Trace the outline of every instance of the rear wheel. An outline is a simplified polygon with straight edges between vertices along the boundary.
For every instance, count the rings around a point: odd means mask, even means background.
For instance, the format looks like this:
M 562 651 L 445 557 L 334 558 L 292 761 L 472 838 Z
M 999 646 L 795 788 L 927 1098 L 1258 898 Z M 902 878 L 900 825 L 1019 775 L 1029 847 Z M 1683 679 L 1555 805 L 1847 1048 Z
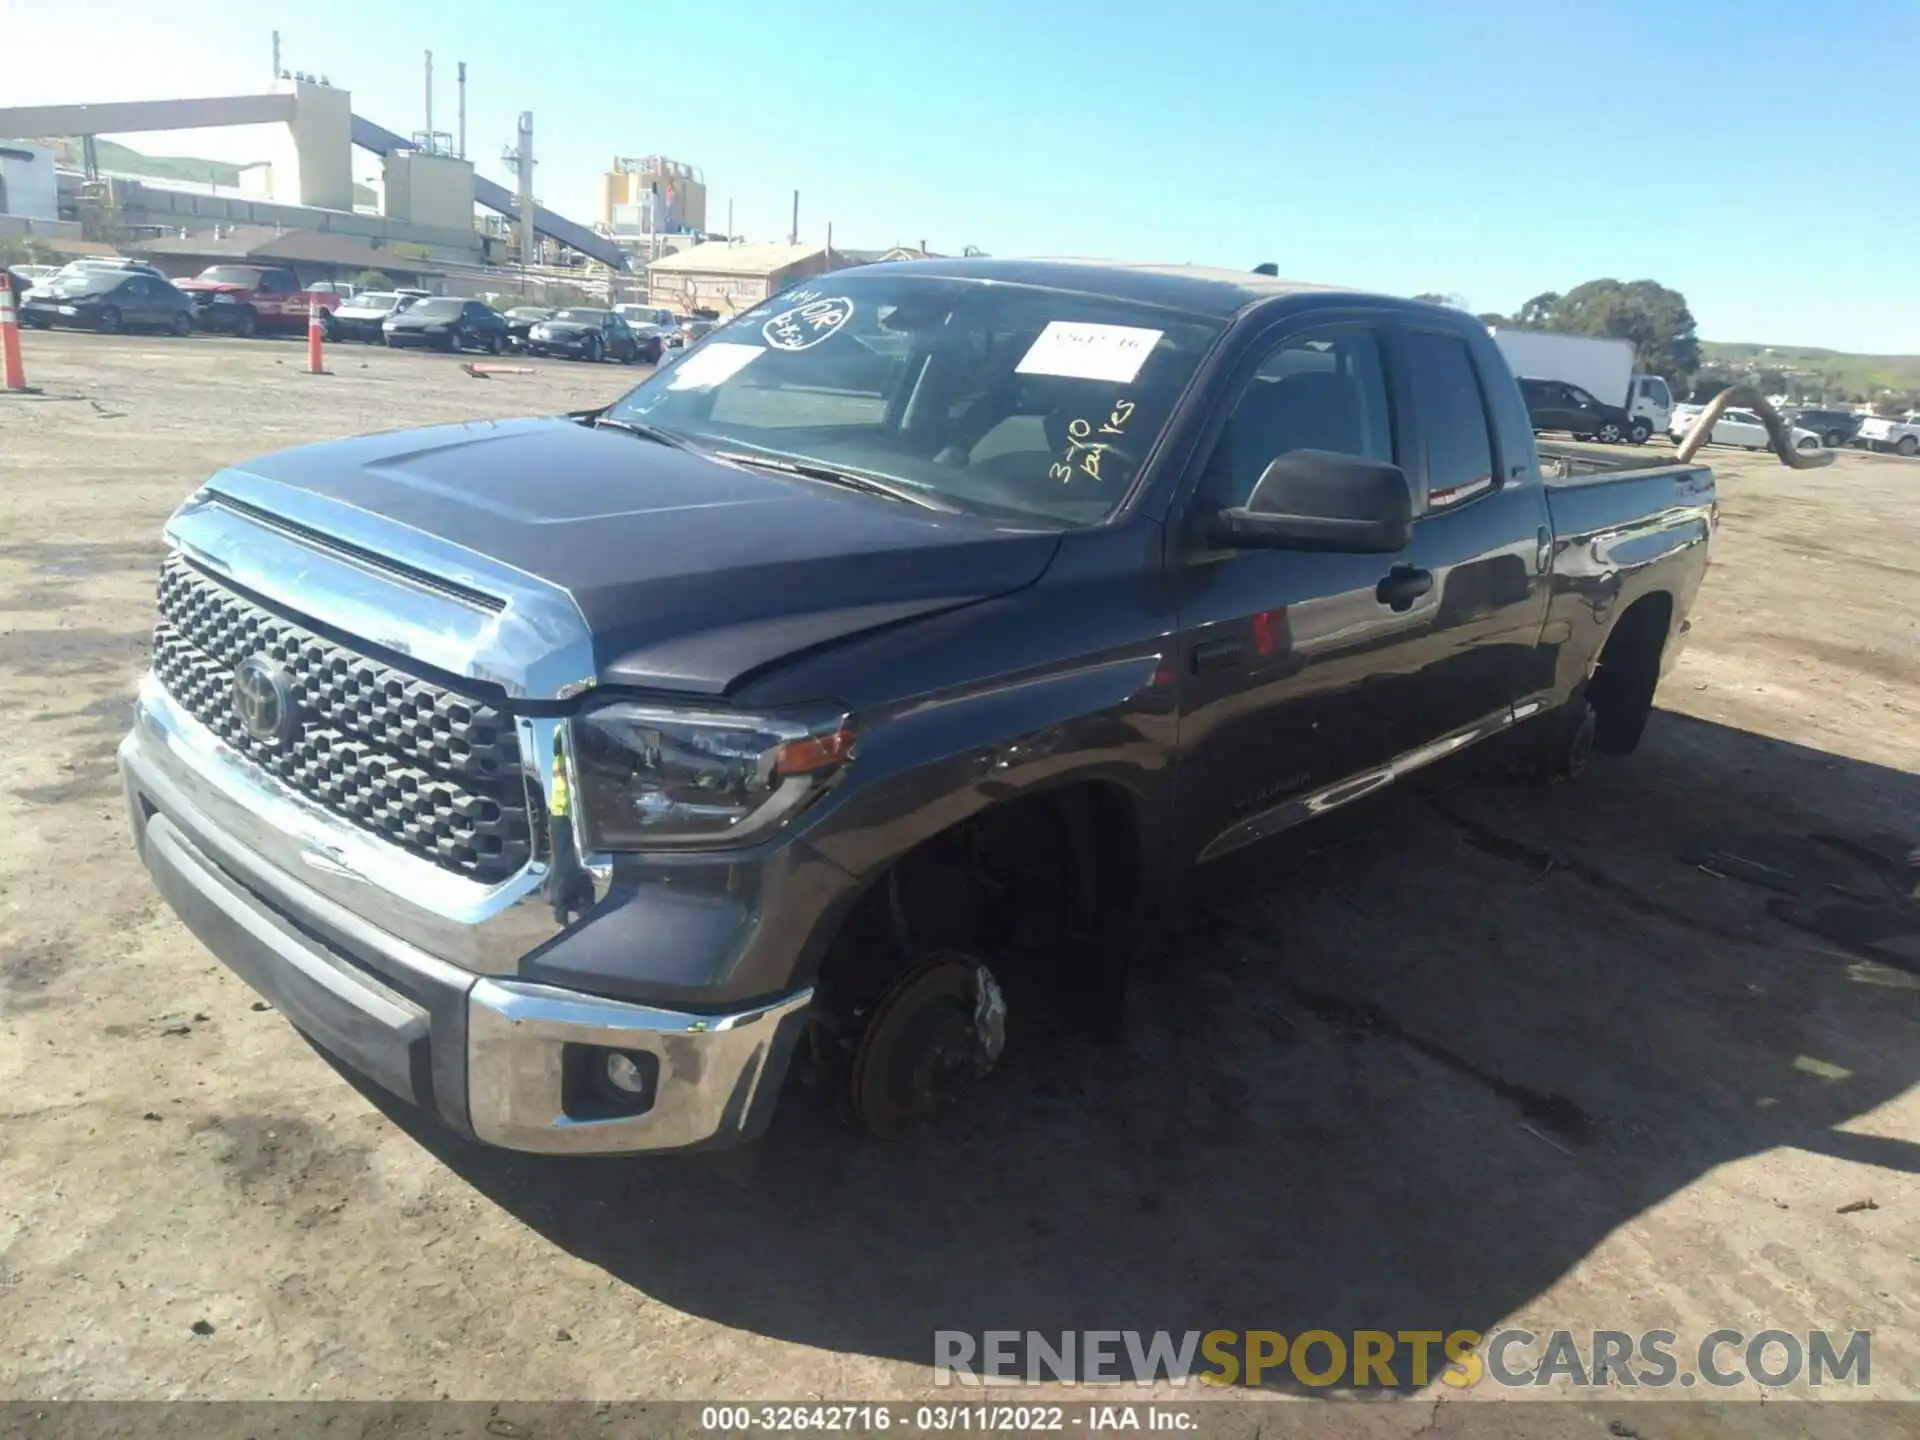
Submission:
M 97 328 L 101 333 L 112 334 L 119 333 L 123 328 L 123 316 L 117 307 L 109 305 L 101 309 L 97 322 Z
M 1822 443 L 1829 448 L 1840 448 L 1844 445 L 1846 437 L 1842 431 L 1836 429 L 1827 431 L 1822 437 Z
M 1660 675 L 1660 664 L 1671 614 L 1670 602 L 1663 603 L 1663 597 L 1650 597 L 1634 605 L 1619 620 L 1607 640 L 1597 668 L 1584 694 L 1594 713 L 1593 749 L 1605 755 L 1625 755 L 1636 749 L 1648 721 Z
M 258 331 L 259 323 L 257 312 L 252 308 L 243 306 L 236 317 L 235 324 L 235 333 L 242 338 L 252 338 Z
M 1596 433 L 1598 439 L 1603 443 L 1614 444 L 1620 442 L 1623 433 L 1622 428 L 1618 423 L 1611 421 L 1605 421 L 1598 429 Z
M 486 349 L 490 355 L 499 356 L 503 351 L 503 342 L 501 336 L 496 333 L 487 337 Z
M 584 359 L 590 363 L 597 363 L 602 359 L 603 351 L 603 346 L 599 336 L 589 336 L 584 349 Z
M 1637 419 L 1632 422 L 1629 432 L 1631 443 L 1637 446 L 1646 444 L 1650 439 L 1652 432 L 1652 426 L 1644 419 Z
M 194 328 L 191 317 L 186 312 L 178 312 L 173 316 L 170 326 L 171 333 L 177 337 L 185 337 L 191 334 Z
M 1819 451 L 1822 447 L 1820 440 L 1816 437 L 1808 436 L 1796 442 L 1796 449 L 1802 453 L 1811 453 Z
M 1909 435 L 1901 438 L 1895 446 L 1896 452 L 1903 456 L 1911 458 L 1920 452 L 1920 438 Z

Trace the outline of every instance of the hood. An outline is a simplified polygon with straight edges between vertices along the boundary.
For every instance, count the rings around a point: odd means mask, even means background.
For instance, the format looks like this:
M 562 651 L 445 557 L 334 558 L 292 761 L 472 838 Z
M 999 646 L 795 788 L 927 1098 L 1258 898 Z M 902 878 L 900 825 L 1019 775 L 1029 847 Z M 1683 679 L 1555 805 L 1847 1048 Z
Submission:
M 1010 592 L 1038 580 L 1058 547 L 1059 532 L 931 511 L 797 477 L 735 466 L 615 431 L 552 418 L 447 426 L 303 446 L 245 463 L 234 485 L 209 484 L 245 498 L 249 476 L 298 489 L 356 513 L 349 528 L 364 535 L 367 514 L 546 582 L 570 598 L 590 633 L 596 672 L 602 682 L 720 694 L 766 664 L 854 634 Z M 395 534 L 389 548 L 406 560 L 406 535 Z
M 599 332 L 601 327 L 597 324 L 577 321 L 544 320 L 533 322 L 534 327 L 542 329 L 553 335 L 560 336 L 573 336 Z
M 198 280 L 177 280 L 172 282 L 176 288 L 186 292 L 208 294 L 222 294 L 251 293 L 252 287 L 231 282 L 210 282 Z

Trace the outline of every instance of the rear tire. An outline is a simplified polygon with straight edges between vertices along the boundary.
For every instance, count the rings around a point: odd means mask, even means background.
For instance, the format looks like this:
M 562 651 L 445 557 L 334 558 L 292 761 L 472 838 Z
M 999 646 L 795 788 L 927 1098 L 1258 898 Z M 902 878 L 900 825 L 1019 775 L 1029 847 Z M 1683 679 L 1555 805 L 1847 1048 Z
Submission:
M 1651 597 L 1630 608 L 1609 635 L 1596 670 L 1584 693 L 1594 713 L 1593 750 L 1606 755 L 1625 755 L 1637 748 L 1650 717 L 1671 610 Z
M 585 347 L 584 358 L 588 363 L 597 363 L 602 359 L 603 351 L 602 343 L 598 336 L 589 336 Z
M 487 339 L 486 349 L 491 356 L 499 356 L 504 348 L 502 338 L 497 334 L 490 334 Z
M 106 306 L 101 310 L 97 323 L 98 332 L 105 334 L 117 334 L 122 331 L 124 323 L 120 310 L 113 306 Z
M 1829 430 L 1822 438 L 1822 442 L 1826 447 L 1836 449 L 1841 448 L 1845 443 L 1845 436 L 1843 432 L 1838 430 Z
M 192 334 L 194 327 L 191 317 L 184 312 L 179 312 L 174 315 L 169 328 L 171 333 L 176 337 L 186 337 Z
M 1905 457 L 1911 458 L 1920 452 L 1920 439 L 1910 435 L 1901 438 L 1894 447 L 1897 453 Z
M 1613 444 L 1620 443 L 1623 433 L 1621 427 L 1615 422 L 1607 421 L 1600 426 L 1596 433 L 1597 437 L 1602 443 Z
M 259 326 L 258 313 L 251 307 L 242 306 L 235 319 L 235 334 L 241 338 L 251 338 L 257 334 Z
M 1629 432 L 1630 443 L 1639 446 L 1647 444 L 1653 432 L 1650 424 L 1644 420 L 1634 420 L 1631 425 Z

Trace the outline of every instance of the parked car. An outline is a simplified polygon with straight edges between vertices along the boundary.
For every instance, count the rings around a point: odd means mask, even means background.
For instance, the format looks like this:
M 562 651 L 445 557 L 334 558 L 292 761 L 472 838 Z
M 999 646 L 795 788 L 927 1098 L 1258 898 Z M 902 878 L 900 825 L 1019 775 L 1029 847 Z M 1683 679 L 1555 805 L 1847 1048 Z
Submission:
M 382 324 L 383 341 L 391 347 L 421 346 L 450 350 L 481 349 L 497 355 L 505 349 L 507 329 L 503 316 L 478 300 L 443 296 L 421 299 L 389 316 Z
M 184 337 L 195 330 L 194 307 L 190 300 L 166 280 L 142 272 L 100 267 L 60 274 L 35 286 L 19 309 L 21 323 L 36 328 L 71 327 L 114 333 L 126 330 L 163 331 Z
M 544 307 L 523 306 L 512 308 L 504 313 L 507 324 L 507 345 L 514 350 L 524 349 L 528 334 L 534 324 L 547 319 L 555 313 L 552 308 Z
M 1577 439 L 1597 439 L 1606 443 L 1618 443 L 1631 439 L 1640 444 L 1646 439 L 1645 420 L 1635 421 L 1622 407 L 1603 402 L 1579 386 L 1562 381 L 1523 377 L 1518 382 L 1534 431 L 1568 431 Z
M 1766 426 L 1758 414 L 1749 409 L 1728 408 L 1714 425 L 1707 443 L 1739 446 L 1755 450 L 1769 448 L 1771 442 Z M 1790 426 L 1790 432 L 1795 448 L 1801 451 L 1820 450 L 1822 443 L 1819 433 L 1801 426 Z M 1677 442 L 1685 438 L 1699 416 L 1690 417 L 1683 426 L 1676 412 L 1669 435 Z
M 1849 443 L 1858 431 L 1863 417 L 1850 410 L 1802 408 L 1789 412 L 1787 417 L 1791 423 L 1815 432 L 1820 436 L 1822 444 L 1830 448 L 1839 448 Z
M 659 363 L 670 342 L 678 343 L 680 335 L 680 318 L 666 308 L 631 304 L 618 304 L 612 309 L 624 320 L 639 345 L 639 358 L 646 363 Z
M 303 290 L 293 270 L 285 267 L 247 264 L 210 266 L 193 279 L 179 282 L 178 287 L 196 303 L 196 319 L 202 328 L 246 336 L 265 331 L 307 330 L 311 306 L 317 302 L 324 313 L 338 309 L 343 298 L 334 292 Z
M 344 303 L 362 292 L 355 286 L 347 282 L 329 281 L 311 283 L 307 288 L 312 294 L 331 294 L 339 296 Z
M 415 303 L 415 298 L 394 292 L 364 291 L 347 300 L 327 317 L 325 324 L 327 340 L 381 343 L 384 337 L 382 327 L 388 318 L 403 311 Z
M 641 346 L 622 317 L 608 310 L 584 308 L 566 308 L 531 326 L 525 346 L 527 353 L 538 356 L 554 355 L 594 362 L 608 357 L 629 364 L 641 357 Z
M 1900 417 L 1869 417 L 1862 420 L 1853 442 L 1857 446 L 1873 450 L 1891 450 L 1903 456 L 1911 457 L 1920 453 L 1920 412 L 1910 412 Z
M 1545 481 L 1518 389 L 1484 326 L 1409 302 L 1203 270 L 974 259 L 860 267 L 803 305 L 772 300 L 601 411 L 389 433 L 303 446 L 210 475 L 168 522 L 153 657 L 120 758 L 131 836 L 162 897 L 211 951 L 342 1066 L 481 1143 L 543 1153 L 671 1150 L 752 1138 L 766 1125 L 793 1055 L 873 1133 L 899 1134 L 962 1095 L 1025 1030 L 1007 1006 L 1051 991 L 1070 1014 L 1111 1013 L 1143 918 L 1179 901 L 1192 868 L 1335 809 L 1473 744 L 1509 733 L 1555 775 L 1636 747 L 1708 566 L 1719 511 L 1710 469 L 1672 464 Z M 907 362 L 878 368 L 866 335 L 906 336 Z M 1081 961 L 1005 986 L 1011 968 L 1072 953 Z
M 1494 326 L 1489 329 L 1515 375 L 1564 382 L 1597 398 L 1602 404 L 1620 407 L 1628 417 L 1626 436 L 1633 444 L 1643 444 L 1654 434 L 1669 427 L 1672 404 L 1671 390 L 1663 376 L 1634 372 L 1635 351 L 1631 343 L 1625 340 Z
M 718 318 L 700 317 L 689 317 L 681 322 L 678 338 L 675 343 L 679 349 L 694 345 L 722 323 Z

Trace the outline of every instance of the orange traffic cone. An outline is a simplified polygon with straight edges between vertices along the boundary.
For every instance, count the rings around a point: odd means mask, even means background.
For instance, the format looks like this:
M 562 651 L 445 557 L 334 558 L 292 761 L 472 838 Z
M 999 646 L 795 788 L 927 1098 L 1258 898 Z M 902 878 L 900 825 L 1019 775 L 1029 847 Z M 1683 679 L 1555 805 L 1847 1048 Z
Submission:
M 27 388 L 24 374 L 15 295 L 11 287 L 11 278 L 4 266 L 0 266 L 0 369 L 3 373 L 5 390 L 21 391 Z
M 308 336 L 308 364 L 309 374 L 324 374 L 322 354 L 323 344 L 323 330 L 319 300 L 310 298 Z

